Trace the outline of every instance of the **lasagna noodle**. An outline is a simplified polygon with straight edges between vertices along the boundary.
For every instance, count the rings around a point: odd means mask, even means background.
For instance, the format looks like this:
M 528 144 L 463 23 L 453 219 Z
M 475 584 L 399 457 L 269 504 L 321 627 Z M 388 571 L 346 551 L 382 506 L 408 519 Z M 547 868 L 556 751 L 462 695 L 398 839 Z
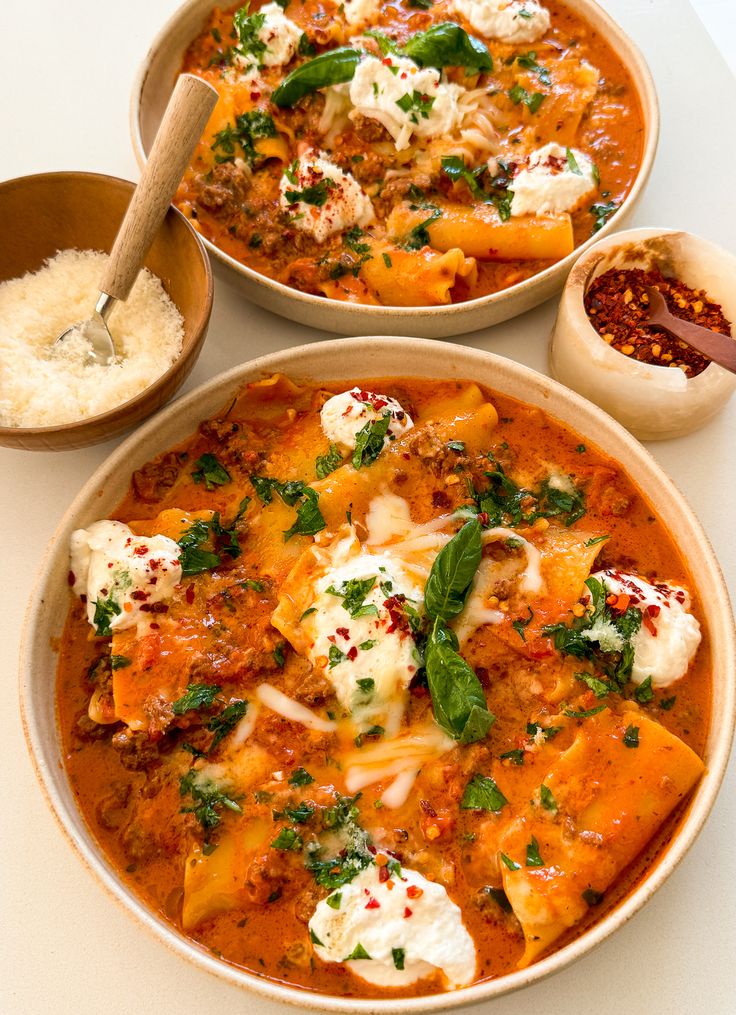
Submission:
M 503 222 L 493 204 L 466 205 L 457 203 L 438 203 L 441 215 L 425 225 L 432 247 L 438 250 L 461 250 L 467 257 L 485 261 L 541 260 L 558 260 L 573 251 L 574 245 L 571 217 L 566 214 L 552 217 L 536 216 L 511 218 Z M 410 232 L 425 223 L 429 215 L 427 210 L 404 203 L 395 206 L 387 220 L 387 229 L 390 236 L 397 240 L 407 236 Z
M 501 841 L 501 851 L 521 866 L 513 871 L 500 862 L 504 890 L 524 932 L 526 946 L 520 965 L 527 966 L 587 913 L 590 902 L 596 900 L 643 849 L 671 811 L 696 783 L 705 768 L 702 761 L 689 747 L 657 722 L 634 710 L 619 716 L 607 711 L 584 721 L 575 739 L 546 776 L 543 783 L 551 792 L 559 810 L 555 816 L 541 807 L 529 806 L 525 814 L 514 821 Z M 535 837 L 544 866 L 525 866 L 526 848 Z M 638 747 L 628 747 L 624 742 L 625 731 L 631 726 L 638 728 Z

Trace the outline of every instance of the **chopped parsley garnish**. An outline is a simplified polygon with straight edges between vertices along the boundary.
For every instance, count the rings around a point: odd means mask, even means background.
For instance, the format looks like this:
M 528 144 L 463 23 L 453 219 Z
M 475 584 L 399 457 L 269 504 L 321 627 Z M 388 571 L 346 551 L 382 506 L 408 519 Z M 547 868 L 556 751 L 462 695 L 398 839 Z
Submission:
M 240 583 L 242 588 L 259 592 L 263 592 L 265 587 L 262 581 L 251 579 L 247 579 Z
M 544 863 L 539 852 L 539 846 L 536 837 L 533 836 L 526 848 L 526 867 L 543 867 Z
M 520 864 L 519 864 L 505 854 L 501 852 L 500 857 L 501 860 L 507 868 L 511 871 L 515 871 L 520 869 Z
M 579 710 L 567 709 L 563 712 L 567 717 L 578 719 L 590 718 L 598 714 L 609 706 L 602 704 L 587 710 Z
M 371 957 L 360 943 L 358 943 L 350 954 L 342 961 L 363 960 L 370 960 Z
M 575 678 L 586 684 L 587 687 L 592 691 L 596 698 L 600 698 L 604 697 L 614 689 L 608 684 L 586 672 L 575 673 Z
M 541 732 L 544 736 L 545 740 L 550 740 L 561 731 L 562 727 L 543 727 L 537 723 L 527 723 L 527 733 L 531 738 L 536 738 L 537 734 Z
M 272 653 L 273 659 L 278 667 L 283 668 L 285 661 L 285 657 L 284 650 L 286 646 L 285 642 L 282 641 L 277 644 Z
M 629 725 L 626 730 L 623 737 L 623 744 L 628 748 L 639 748 L 639 727 L 631 725 Z
M 632 640 L 639 630 L 642 622 L 642 612 L 631 605 L 623 613 L 615 612 L 606 602 L 606 589 L 604 583 L 590 576 L 585 583 L 591 594 L 591 605 L 581 617 L 574 617 L 570 626 L 561 623 L 544 627 L 542 633 L 553 638 L 554 647 L 563 654 L 587 660 L 595 665 L 614 685 L 607 690 L 621 690 L 630 677 L 634 658 Z
M 584 542 L 584 547 L 591 547 L 600 543 L 606 541 L 612 537 L 609 535 L 603 535 L 598 537 L 594 537 Z
M 529 51 L 528 53 L 517 56 L 516 61 L 519 66 L 537 74 L 539 80 L 543 85 L 548 86 L 552 85 L 549 70 L 537 62 L 536 57 L 536 51 Z
M 303 846 L 303 840 L 301 835 L 296 829 L 285 827 L 280 830 L 276 838 L 271 842 L 271 846 L 276 849 L 283 851 L 295 851 L 300 850 Z
M 498 787 L 493 778 L 476 773 L 466 787 L 460 805 L 462 809 L 486 810 L 493 812 L 498 812 L 509 802 Z
M 359 678 L 356 683 L 361 692 L 365 694 L 372 694 L 375 688 L 375 680 L 372 678 Z
M 646 704 L 652 701 L 654 697 L 654 692 L 652 686 L 652 679 L 649 675 L 640 685 L 636 687 L 634 694 L 635 700 L 641 704 Z
M 419 122 L 419 118 L 428 119 L 435 101 L 434 97 L 427 96 L 416 90 L 412 90 L 412 92 L 407 92 L 396 101 L 396 105 L 404 112 L 408 114 L 411 122 L 416 124 Z
M 331 833 L 339 832 L 341 838 L 346 844 L 337 855 L 322 857 L 323 848 L 319 842 L 308 843 L 305 866 L 313 875 L 317 884 L 331 891 L 351 881 L 364 869 L 374 862 L 373 857 L 368 848 L 367 833 L 356 823 L 359 813 L 356 803 L 359 795 L 354 797 L 345 797 L 338 795 L 336 805 L 322 811 L 322 823 L 324 831 Z
M 461 441 L 454 441 L 449 441 L 446 445 L 448 449 L 460 454 L 465 453 L 465 443 Z
M 530 525 L 540 518 L 556 517 L 569 527 L 586 513 L 584 492 L 570 481 L 569 489 L 560 490 L 550 485 L 549 480 L 545 480 L 538 490 L 530 490 L 519 486 L 505 471 L 491 453 L 489 459 L 495 468 L 483 473 L 488 482 L 486 489 L 479 490 L 470 482 L 469 489 L 478 513 L 487 517 L 486 527 L 506 526 L 516 528 L 522 525 Z
M 594 218 L 593 233 L 599 231 L 604 225 L 610 216 L 614 214 L 619 209 L 619 202 L 612 200 L 604 204 L 600 203 L 593 204 L 589 209 Z
M 326 898 L 325 901 L 328 906 L 334 910 L 339 910 L 341 905 L 342 897 L 342 892 L 336 892 Z
M 583 176 L 582 170 L 580 169 L 572 149 L 566 146 L 566 163 L 569 170 L 574 174 L 579 176 Z
M 391 412 L 385 411 L 379 420 L 369 420 L 356 435 L 356 442 L 352 460 L 353 467 L 357 469 L 375 462 L 383 449 L 391 420 Z
M 387 252 L 382 252 L 382 257 L 384 264 L 386 268 L 391 269 L 392 267 L 392 261 L 390 256 Z
M 209 720 L 206 728 L 215 735 L 207 752 L 211 754 L 223 739 L 228 736 L 247 712 L 248 702 L 243 699 L 230 704 L 218 715 Z
M 442 157 L 441 167 L 446 176 L 454 183 L 464 181 L 475 198 L 486 203 L 494 204 L 499 214 L 501 221 L 507 221 L 511 213 L 511 204 L 513 197 L 513 191 L 508 188 L 509 179 L 503 172 L 482 184 L 483 179 L 488 176 L 488 170 L 485 164 L 472 170 L 466 167 L 464 158 L 452 155 Z
M 263 29 L 266 20 L 265 15 L 259 12 L 251 15 L 249 11 L 250 3 L 248 2 L 233 15 L 233 27 L 237 35 L 239 42 L 238 50 L 243 56 L 252 57 L 259 62 L 268 47 L 260 38 L 259 32 Z
M 676 696 L 672 696 L 672 697 L 661 700 L 659 704 L 662 709 L 666 711 L 671 710 L 674 705 L 676 701 Z
M 132 660 L 126 656 L 114 654 L 110 656 L 110 666 L 113 671 L 124 668 L 126 668 L 132 664 Z
M 542 807 L 551 812 L 557 812 L 558 806 L 554 797 L 550 789 L 546 785 L 542 784 L 539 791 L 540 795 L 540 800 Z
M 532 115 L 537 112 L 545 98 L 545 94 L 538 92 L 529 93 L 528 90 L 516 83 L 508 92 L 509 99 L 516 105 L 522 104 L 526 106 Z
M 505 752 L 500 755 L 501 760 L 508 760 L 513 764 L 518 766 L 524 764 L 524 750 L 518 748 Z
M 215 513 L 210 521 L 199 519 L 194 522 L 178 540 L 178 544 L 181 549 L 180 561 L 184 577 L 195 575 L 214 568 L 220 565 L 224 554 L 234 559 L 240 556 L 241 550 L 235 529 L 251 499 L 247 497 L 240 502 L 238 512 L 228 528 L 221 525 L 219 512 Z M 203 549 L 201 545 L 209 540 L 213 541 L 214 549 Z
M 392 948 L 392 956 L 395 968 L 398 970 L 405 970 L 405 948 Z
M 325 528 L 326 523 L 318 505 L 319 495 L 315 490 L 308 486 L 304 488 L 303 499 L 297 508 L 297 518 L 292 526 L 284 532 L 284 538 L 286 542 L 295 535 L 313 535 Z
M 346 658 L 345 654 L 337 645 L 331 644 L 328 653 L 329 665 L 330 670 L 343 662 Z
M 376 582 L 376 577 L 369 577 L 365 579 L 351 579 L 343 583 L 338 587 L 331 585 L 326 589 L 327 593 L 343 600 L 343 607 L 353 619 L 369 615 L 378 616 L 377 606 L 373 604 L 365 604 L 365 598 L 374 587 Z
M 314 778 L 307 770 L 302 767 L 298 767 L 292 774 L 288 781 L 291 786 L 304 786 L 314 782 Z
M 171 704 L 174 715 L 182 715 L 189 711 L 210 708 L 213 704 L 217 695 L 223 689 L 217 684 L 198 684 L 187 684 L 186 693 Z
M 311 943 L 318 945 L 323 947 L 323 943 L 312 929 L 310 926 L 309 931 L 309 935 Z
M 230 124 L 215 134 L 211 149 L 215 154 L 215 162 L 219 164 L 234 162 L 240 146 L 245 161 L 253 167 L 261 156 L 256 147 L 256 142 L 260 139 L 275 137 L 277 132 L 273 119 L 270 115 L 259 110 L 253 110 L 236 116 L 234 125 Z
M 231 476 L 224 467 L 214 455 L 207 453 L 201 456 L 194 464 L 195 467 L 192 473 L 192 478 L 196 484 L 204 482 L 206 490 L 210 491 L 219 486 L 225 485 L 231 481 Z
M 274 490 L 288 506 L 294 506 L 303 495 L 306 485 L 302 480 L 281 481 L 275 478 L 253 475 L 249 477 L 259 499 L 265 505 L 272 503 Z
M 302 190 L 285 190 L 285 197 L 288 202 L 293 204 L 299 202 L 311 205 L 317 207 L 323 207 L 329 199 L 330 192 L 335 189 L 336 185 L 334 181 L 325 177 L 320 180 L 316 183 L 303 188 Z
M 207 834 L 220 823 L 221 817 L 220 811 L 224 808 L 240 814 L 242 810 L 236 800 L 223 793 L 212 780 L 205 778 L 194 768 L 190 768 L 186 774 L 180 778 L 180 797 L 191 795 L 193 806 L 181 808 L 181 813 L 193 813 Z
M 98 599 L 95 603 L 95 609 L 93 617 L 93 624 L 96 630 L 97 636 L 104 637 L 112 636 L 111 623 L 115 616 L 121 615 L 121 608 L 110 593 L 107 599 Z
M 512 622 L 512 627 L 519 635 L 522 641 L 525 642 L 526 638 L 525 630 L 534 617 L 534 613 L 529 605 L 527 608 L 528 612 L 528 617 L 525 619 L 519 618 Z
M 422 210 L 430 212 L 430 215 L 411 229 L 401 245 L 407 250 L 413 251 L 421 249 L 425 246 L 431 245 L 431 239 L 427 227 L 440 218 L 442 213 L 440 208 L 426 201 L 421 191 L 414 187 L 408 194 L 413 203 L 409 205 L 411 211 Z
M 591 887 L 589 887 L 582 892 L 581 895 L 583 899 L 590 908 L 597 905 L 603 900 L 603 893 L 597 891 Z
M 318 479 L 323 479 L 328 475 L 335 471 L 342 463 L 342 457 L 335 444 L 330 444 L 328 452 L 324 455 L 318 456 L 315 465 L 315 471 Z

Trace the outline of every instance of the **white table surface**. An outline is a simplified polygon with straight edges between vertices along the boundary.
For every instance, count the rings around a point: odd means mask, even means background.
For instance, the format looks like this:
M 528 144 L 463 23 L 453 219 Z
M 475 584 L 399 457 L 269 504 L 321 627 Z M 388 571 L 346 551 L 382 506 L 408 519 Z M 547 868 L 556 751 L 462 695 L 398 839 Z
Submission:
M 19 719 L 16 680 L 19 634 L 35 571 L 52 529 L 77 490 L 112 448 L 112 444 L 57 455 L 0 450 L 1 587 L 0 710 L 2 805 L 0 812 L 0 1012 L 69 1015 L 246 1011 L 250 1015 L 281 1015 L 294 1009 L 262 1000 L 190 967 L 145 933 L 103 893 L 67 845 L 45 805 L 26 752 Z M 151 38 L 177 5 L 175 0 L 40 0 L 32 5 L 1 0 L 0 35 L 3 39 L 0 178 L 48 170 L 84 169 L 137 178 L 127 130 L 129 84 Z M 599 1015 L 733 1012 L 736 993 L 736 774 L 733 762 L 710 821 L 684 862 L 644 911 L 593 954 L 557 976 L 516 995 L 473 1009 L 495 1015 L 597 1011 Z M 736 209 L 732 196 L 736 146 L 736 82 L 687 0 L 606 0 L 605 5 L 641 46 L 652 66 L 661 98 L 663 127 L 658 157 L 649 187 L 632 224 L 684 227 L 734 249 Z M 733 587 L 736 576 L 736 542 L 733 538 L 736 402 L 696 435 L 650 447 L 696 509 Z M 218 278 L 210 335 L 187 389 L 253 355 L 320 339 L 320 334 L 250 306 L 224 281 Z M 502 353 L 543 371 L 555 300 L 514 321 L 461 339 L 467 345 Z M 728 14 L 736 0 L 695 0 L 713 24 L 713 7 Z M 733 53 L 733 39 L 723 51 Z

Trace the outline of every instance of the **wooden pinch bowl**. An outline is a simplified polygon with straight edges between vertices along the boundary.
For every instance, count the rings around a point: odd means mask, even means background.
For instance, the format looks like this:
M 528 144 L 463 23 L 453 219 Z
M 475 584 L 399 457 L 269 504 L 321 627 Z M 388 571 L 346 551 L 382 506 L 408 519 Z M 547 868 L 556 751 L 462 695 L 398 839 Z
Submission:
M 0 445 L 28 450 L 66 450 L 98 443 L 120 435 L 161 408 L 181 386 L 195 365 L 207 332 L 213 297 L 213 283 L 209 260 L 200 238 L 178 211 L 170 207 L 144 263 L 159 279 L 183 318 L 184 338 L 181 352 L 169 369 L 133 398 L 101 414 L 77 422 L 49 427 L 0 427 Z M 5 239 L 0 245 L 0 283 L 37 270 L 59 251 L 71 248 L 110 252 L 135 186 L 129 181 L 105 175 L 80 172 L 58 172 L 23 177 L 0 183 L 0 219 Z

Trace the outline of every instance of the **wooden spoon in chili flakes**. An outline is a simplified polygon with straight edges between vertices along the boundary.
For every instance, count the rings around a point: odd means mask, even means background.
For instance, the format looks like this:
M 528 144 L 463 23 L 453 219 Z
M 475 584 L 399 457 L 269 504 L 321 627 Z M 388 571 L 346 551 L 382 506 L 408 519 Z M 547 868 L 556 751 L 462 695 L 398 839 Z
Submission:
M 649 297 L 648 312 L 648 323 L 660 327 L 731 372 L 736 373 L 736 342 L 730 336 L 716 332 L 677 317 L 668 310 L 664 297 L 658 290 L 646 285 L 645 290 Z

